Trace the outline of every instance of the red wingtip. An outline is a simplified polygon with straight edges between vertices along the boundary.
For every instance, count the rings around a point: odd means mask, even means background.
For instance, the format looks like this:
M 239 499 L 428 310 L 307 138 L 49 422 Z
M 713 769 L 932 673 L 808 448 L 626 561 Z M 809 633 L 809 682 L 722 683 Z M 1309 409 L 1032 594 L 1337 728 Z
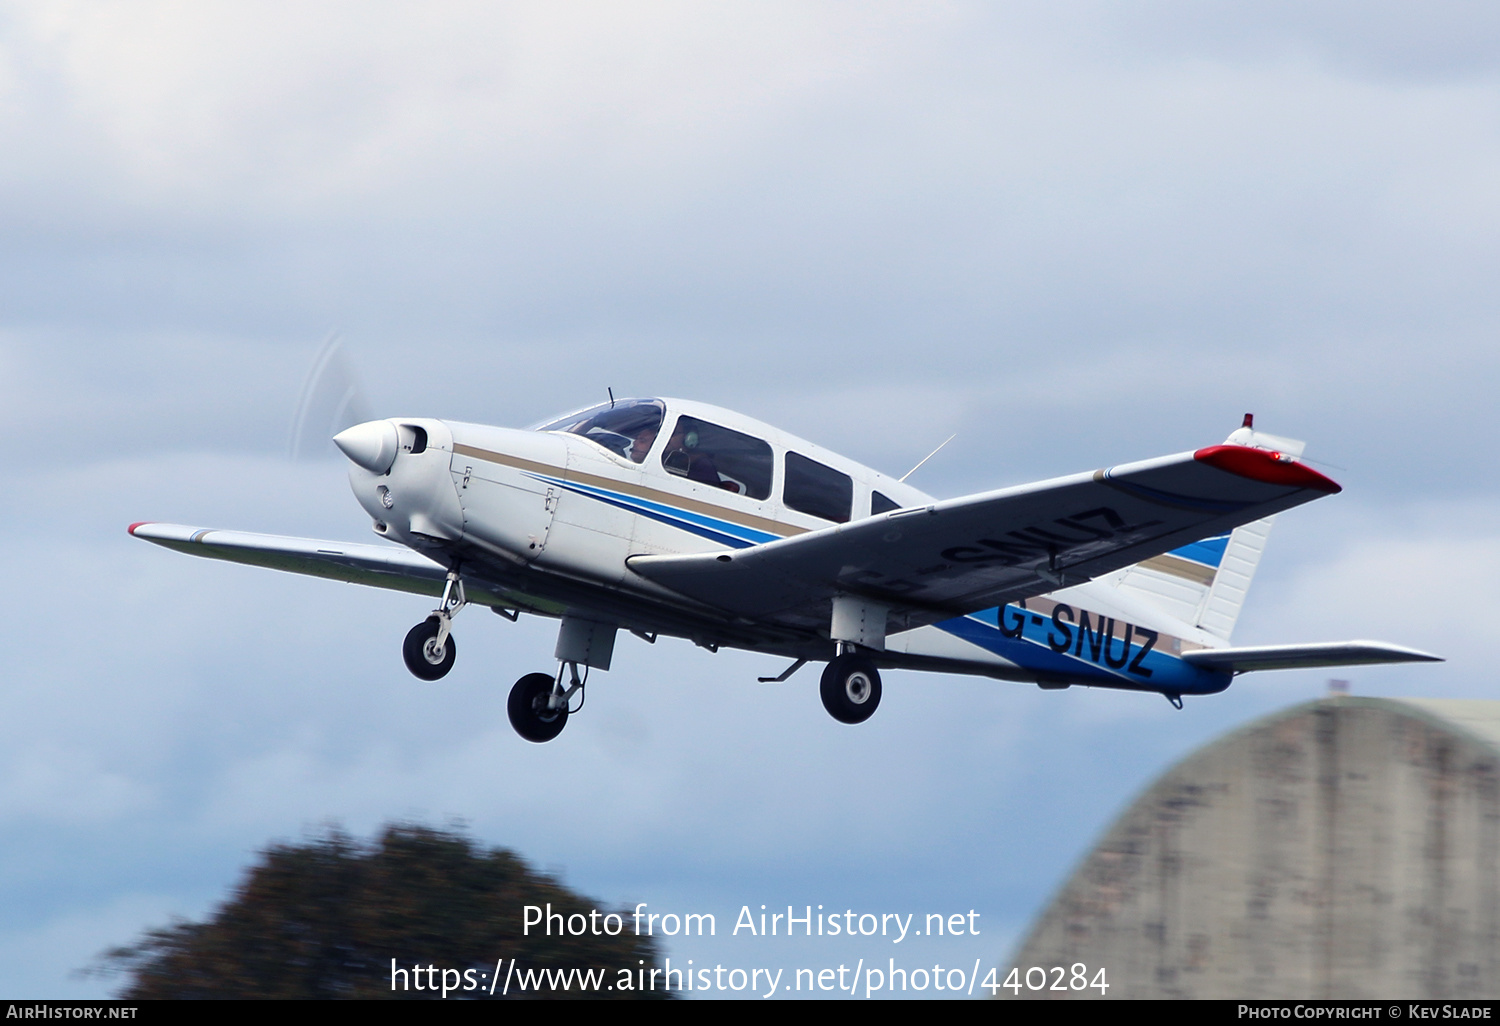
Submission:
M 1312 489 L 1335 494 L 1343 489 L 1329 478 L 1286 455 L 1255 448 L 1233 445 L 1218 445 L 1195 451 L 1195 459 L 1235 475 L 1270 484 Z
M 129 525 L 128 531 L 133 537 L 138 527 L 145 526 L 154 522 L 136 522 Z

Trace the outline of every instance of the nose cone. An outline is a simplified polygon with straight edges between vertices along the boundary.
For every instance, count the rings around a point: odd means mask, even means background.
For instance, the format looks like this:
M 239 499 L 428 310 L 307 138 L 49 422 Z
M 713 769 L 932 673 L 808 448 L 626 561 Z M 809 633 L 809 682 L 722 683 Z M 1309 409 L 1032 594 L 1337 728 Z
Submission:
M 382 420 L 362 423 L 349 428 L 334 436 L 333 441 L 350 460 L 359 466 L 375 474 L 382 474 L 390 469 L 398 450 L 399 438 L 396 428 L 391 422 Z

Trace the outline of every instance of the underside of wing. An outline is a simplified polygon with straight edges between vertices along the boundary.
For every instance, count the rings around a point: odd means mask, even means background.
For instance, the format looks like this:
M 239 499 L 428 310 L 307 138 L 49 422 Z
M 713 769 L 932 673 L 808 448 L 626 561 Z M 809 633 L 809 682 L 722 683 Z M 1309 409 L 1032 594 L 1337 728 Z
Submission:
M 1208 649 L 1183 653 L 1181 658 L 1192 665 L 1210 669 L 1243 672 L 1263 670 L 1368 665 L 1394 663 L 1443 661 L 1440 657 L 1418 650 L 1386 643 L 1367 641 L 1345 642 Z
M 838 594 L 859 595 L 888 606 L 895 615 L 892 629 L 916 626 L 1076 585 L 1103 574 L 1340 490 L 1334 482 L 1286 455 L 1243 446 L 1227 445 L 882 514 L 856 522 L 734 551 L 683 556 L 631 556 L 628 565 L 636 574 L 735 616 L 828 622 L 828 600 Z
M 417 552 L 388 545 L 362 544 L 232 531 L 215 530 L 168 523 L 140 523 L 129 526 L 131 535 L 183 553 L 341 581 L 434 596 L 442 592 L 447 569 Z

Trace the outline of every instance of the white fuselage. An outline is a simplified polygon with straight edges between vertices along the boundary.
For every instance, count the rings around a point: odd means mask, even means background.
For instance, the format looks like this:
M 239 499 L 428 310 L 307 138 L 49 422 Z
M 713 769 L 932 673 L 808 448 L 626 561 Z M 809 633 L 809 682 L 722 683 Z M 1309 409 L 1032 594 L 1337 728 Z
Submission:
M 702 606 L 632 573 L 628 556 L 728 551 L 832 526 L 836 521 L 791 508 L 785 500 L 789 459 L 849 478 L 849 521 L 889 509 L 925 506 L 935 500 L 914 487 L 760 422 L 706 404 L 664 399 L 665 425 L 639 459 L 568 432 L 511 429 L 421 418 L 393 420 L 401 440 L 396 458 L 382 475 L 351 465 L 350 484 L 379 534 L 482 578 L 512 607 L 549 615 L 584 615 L 644 633 L 688 636 L 711 646 L 720 644 L 826 659 L 828 637 L 757 637 L 754 629 L 723 623 Z M 1109 649 L 1086 648 L 1081 634 L 1073 654 L 1073 627 L 1081 613 L 1127 639 L 1129 625 L 1150 625 L 1159 657 L 1216 642 L 1188 622 L 1163 622 L 1160 609 L 1147 609 L 1105 577 L 1030 602 L 1052 618 L 1060 604 L 1069 612 L 1052 627 L 1035 614 L 1026 639 L 1067 638 L 1061 654 L 1078 666 L 1062 669 L 1009 657 L 1022 650 L 1003 636 L 1004 610 L 990 610 L 955 621 L 892 634 L 885 642 L 885 658 L 889 663 L 1062 684 L 1073 680 L 1155 688 L 1163 679 L 1133 681 L 1124 662 L 1116 666 Z M 683 416 L 739 432 L 769 446 L 768 485 L 729 481 L 717 486 L 670 470 L 671 425 Z

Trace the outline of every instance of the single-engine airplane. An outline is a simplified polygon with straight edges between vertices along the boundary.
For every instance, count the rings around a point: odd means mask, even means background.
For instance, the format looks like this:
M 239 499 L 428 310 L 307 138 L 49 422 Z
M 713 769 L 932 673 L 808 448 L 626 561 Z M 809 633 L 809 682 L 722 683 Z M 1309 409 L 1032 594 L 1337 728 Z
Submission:
M 1075 684 L 1161 693 L 1180 709 L 1183 696 L 1222 692 L 1237 673 L 1264 669 L 1438 660 L 1414 649 L 1369 641 L 1232 648 L 1229 640 L 1275 513 L 1341 490 L 1301 460 L 1302 443 L 1257 432 L 1249 414 L 1223 445 L 945 500 L 755 420 L 704 403 L 654 398 L 611 400 L 525 431 L 416 417 L 374 420 L 343 430 L 333 440 L 350 461 L 350 484 L 378 536 L 401 545 L 355 544 L 145 522 L 130 525 L 132 535 L 185 553 L 438 597 L 438 607 L 407 634 L 402 651 L 409 670 L 424 681 L 444 677 L 455 663 L 454 618 L 467 605 L 482 605 L 514 621 L 523 612 L 560 619 L 555 672 L 526 674 L 510 690 L 507 714 L 518 734 L 532 742 L 550 741 L 562 730 L 591 670 L 608 670 L 620 628 L 652 643 L 661 635 L 689 639 L 712 652 L 725 645 L 792 659 L 780 682 L 810 661 L 826 662 L 819 691 L 828 713 L 843 723 L 863 722 L 881 702 L 881 669 L 904 668 L 979 675 L 1061 689 Z

